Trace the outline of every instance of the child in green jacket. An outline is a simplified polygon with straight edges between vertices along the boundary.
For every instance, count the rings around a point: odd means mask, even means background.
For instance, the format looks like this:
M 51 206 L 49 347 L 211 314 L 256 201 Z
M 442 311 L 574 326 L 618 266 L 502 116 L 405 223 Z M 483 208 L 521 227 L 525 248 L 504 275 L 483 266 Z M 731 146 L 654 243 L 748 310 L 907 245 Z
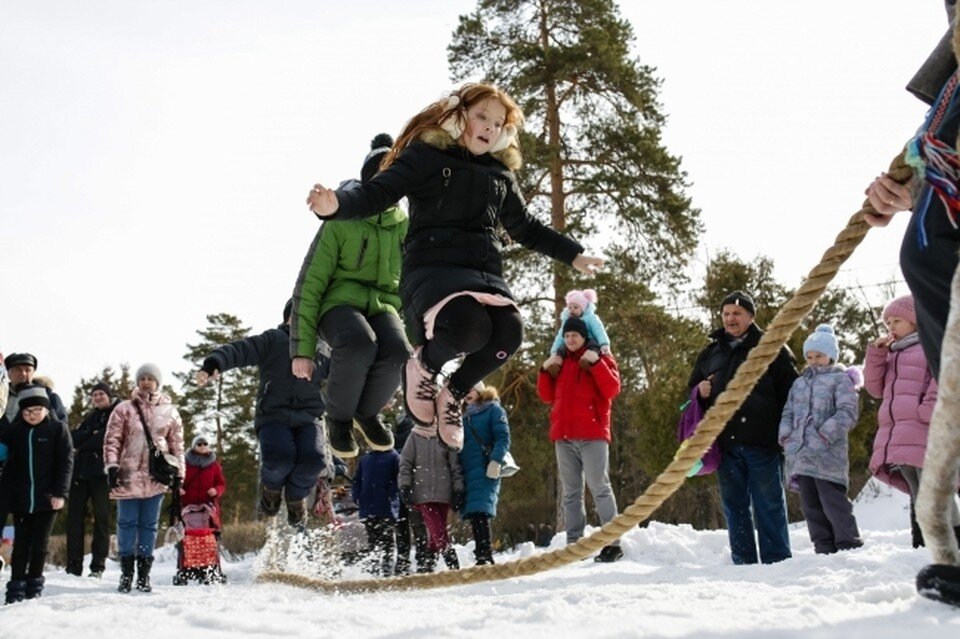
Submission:
M 304 260 L 293 295 L 294 304 L 291 326 L 291 353 L 294 374 L 301 377 L 310 373 L 318 332 L 331 347 L 330 370 L 326 385 L 326 422 L 330 446 L 336 455 L 343 458 L 356 456 L 359 451 L 351 429 L 355 423 L 370 447 L 375 450 L 393 449 L 393 435 L 380 419 L 379 413 L 390 401 L 400 382 L 400 368 L 411 354 L 399 313 L 401 304 L 398 292 L 402 246 L 408 227 L 407 213 L 396 204 L 377 214 L 353 221 L 328 221 L 321 226 Z M 394 143 L 388 134 L 379 134 L 373 140 L 361 172 L 362 181 L 367 182 L 378 172 L 380 161 Z

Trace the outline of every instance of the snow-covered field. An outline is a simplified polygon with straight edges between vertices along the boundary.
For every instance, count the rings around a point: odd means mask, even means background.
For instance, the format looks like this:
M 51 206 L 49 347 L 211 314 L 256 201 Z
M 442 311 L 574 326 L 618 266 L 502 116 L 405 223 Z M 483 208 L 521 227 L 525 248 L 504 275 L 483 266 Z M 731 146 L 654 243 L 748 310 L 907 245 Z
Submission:
M 529 577 L 440 590 L 330 596 L 286 586 L 255 583 L 256 557 L 224 563 L 230 582 L 222 586 L 171 586 L 176 557 L 169 547 L 158 551 L 153 593 L 117 594 L 118 565 L 110 561 L 103 581 L 70 576 L 54 568 L 47 573 L 47 587 L 41 599 L 0 608 L 0 638 L 64 637 L 69 639 L 227 637 L 337 637 L 341 639 L 384 637 L 638 637 L 835 638 L 851 639 L 960 637 L 960 611 L 916 596 L 914 574 L 929 560 L 926 551 L 911 549 L 906 498 L 881 490 L 879 495 L 858 500 L 856 511 L 866 545 L 860 549 L 830 556 L 815 556 L 802 521 L 791 526 L 794 559 L 771 566 L 732 566 L 728 556 L 725 531 L 695 531 L 688 527 L 652 523 L 623 537 L 625 558 L 616 564 L 581 563 Z M 497 556 L 499 562 L 537 552 L 532 546 L 521 546 L 513 553 Z M 462 564 L 473 564 L 470 548 L 459 548 Z

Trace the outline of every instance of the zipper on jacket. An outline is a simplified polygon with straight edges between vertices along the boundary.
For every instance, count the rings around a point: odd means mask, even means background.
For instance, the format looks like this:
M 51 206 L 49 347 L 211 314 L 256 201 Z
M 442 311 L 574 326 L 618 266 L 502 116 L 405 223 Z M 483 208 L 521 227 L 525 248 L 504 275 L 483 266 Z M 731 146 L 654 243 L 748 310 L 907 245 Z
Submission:
M 899 360 L 900 352 L 895 352 L 893 365 L 894 369 L 894 374 L 891 386 L 890 400 L 888 406 L 888 411 L 891 423 L 887 439 L 884 445 L 884 450 L 883 461 L 885 464 L 889 453 L 889 446 L 891 442 L 894 429 L 896 424 L 892 408 L 895 395 L 895 388 L 899 375 Z
M 442 187 L 444 191 L 449 185 L 452 172 L 449 167 L 445 167 L 441 170 L 441 174 L 444 179 Z M 444 201 L 446 192 L 442 192 L 440 197 L 437 202 L 436 211 L 439 212 L 442 208 Z
M 360 269 L 368 246 L 368 238 L 365 234 L 362 241 L 358 258 L 356 266 L 356 269 Z
M 36 492 L 34 476 L 34 464 L 33 439 L 35 432 L 35 427 L 31 427 L 29 432 L 27 441 L 28 445 L 28 475 L 30 479 L 30 500 L 28 512 L 33 514 L 35 507 L 35 492 Z

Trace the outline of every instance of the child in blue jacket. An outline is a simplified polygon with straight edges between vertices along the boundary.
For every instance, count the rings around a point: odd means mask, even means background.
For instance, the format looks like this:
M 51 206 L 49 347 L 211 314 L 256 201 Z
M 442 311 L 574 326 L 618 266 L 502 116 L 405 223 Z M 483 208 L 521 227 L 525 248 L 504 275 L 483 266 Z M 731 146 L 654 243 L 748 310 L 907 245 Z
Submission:
M 352 498 L 358 504 L 360 518 L 366 529 L 369 553 L 374 558 L 378 552 L 380 557 L 379 565 L 372 566 L 371 572 L 384 576 L 392 576 L 394 571 L 394 555 L 396 548 L 396 529 L 400 504 L 398 482 L 400 455 L 395 449 L 371 451 L 361 457 L 352 482 Z

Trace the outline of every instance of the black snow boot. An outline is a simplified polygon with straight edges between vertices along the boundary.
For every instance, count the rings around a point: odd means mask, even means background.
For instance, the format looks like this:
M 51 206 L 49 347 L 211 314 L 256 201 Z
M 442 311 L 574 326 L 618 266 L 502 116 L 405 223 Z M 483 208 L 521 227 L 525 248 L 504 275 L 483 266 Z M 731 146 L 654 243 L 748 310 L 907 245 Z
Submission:
M 470 518 L 475 544 L 474 556 L 475 554 L 476 565 L 481 565 L 494 564 L 492 553 L 491 530 L 489 517 L 483 514 L 478 514 Z
M 609 545 L 602 548 L 600 554 L 595 558 L 595 562 L 604 563 L 610 563 L 618 561 L 623 555 L 622 549 L 617 545 Z
M 44 587 L 45 579 L 43 576 L 33 578 L 26 579 L 26 586 L 25 599 L 32 599 L 39 598 L 41 595 Z
M 927 598 L 960 607 L 960 566 L 937 564 L 932 564 L 923 568 L 917 575 L 917 589 L 919 594 Z
M 925 545 L 922 531 L 916 519 L 913 499 L 910 499 L 910 513 L 911 535 L 912 547 L 917 548 L 924 547 Z
M 134 574 L 135 557 L 131 556 L 120 556 L 121 574 L 118 587 L 118 591 L 122 593 L 128 593 L 131 591 Z
M 384 424 L 378 415 L 362 418 L 356 418 L 355 422 L 364 439 L 372 450 L 378 451 L 391 450 L 394 446 L 394 439 L 392 431 Z
M 459 570 L 460 566 L 457 554 L 455 548 L 450 547 L 443 551 L 442 556 L 448 569 L 455 570 Z
M 26 592 L 27 584 L 26 580 L 11 580 L 7 582 L 5 603 L 10 604 L 20 602 L 24 600 L 26 596 Z
M 305 498 L 300 500 L 288 500 L 286 503 L 288 522 L 290 525 L 300 530 L 304 530 L 307 522 L 307 507 Z
M 143 592 L 152 592 L 152 587 L 150 581 L 150 574 L 154 558 L 151 556 L 140 556 L 136 557 L 137 576 L 136 590 Z
M 282 502 L 282 489 L 271 489 L 261 484 L 260 489 L 260 498 L 258 504 L 258 517 L 261 519 L 273 517 L 278 513 Z
M 420 574 L 427 573 L 431 573 L 435 570 L 438 558 L 436 552 L 430 551 L 425 551 L 415 559 L 417 562 L 416 573 Z
M 345 421 L 333 420 L 327 415 L 324 420 L 326 425 L 327 440 L 330 448 L 333 454 L 342 459 L 352 458 L 358 456 L 359 450 L 356 441 L 353 435 L 353 425 L 352 421 Z

